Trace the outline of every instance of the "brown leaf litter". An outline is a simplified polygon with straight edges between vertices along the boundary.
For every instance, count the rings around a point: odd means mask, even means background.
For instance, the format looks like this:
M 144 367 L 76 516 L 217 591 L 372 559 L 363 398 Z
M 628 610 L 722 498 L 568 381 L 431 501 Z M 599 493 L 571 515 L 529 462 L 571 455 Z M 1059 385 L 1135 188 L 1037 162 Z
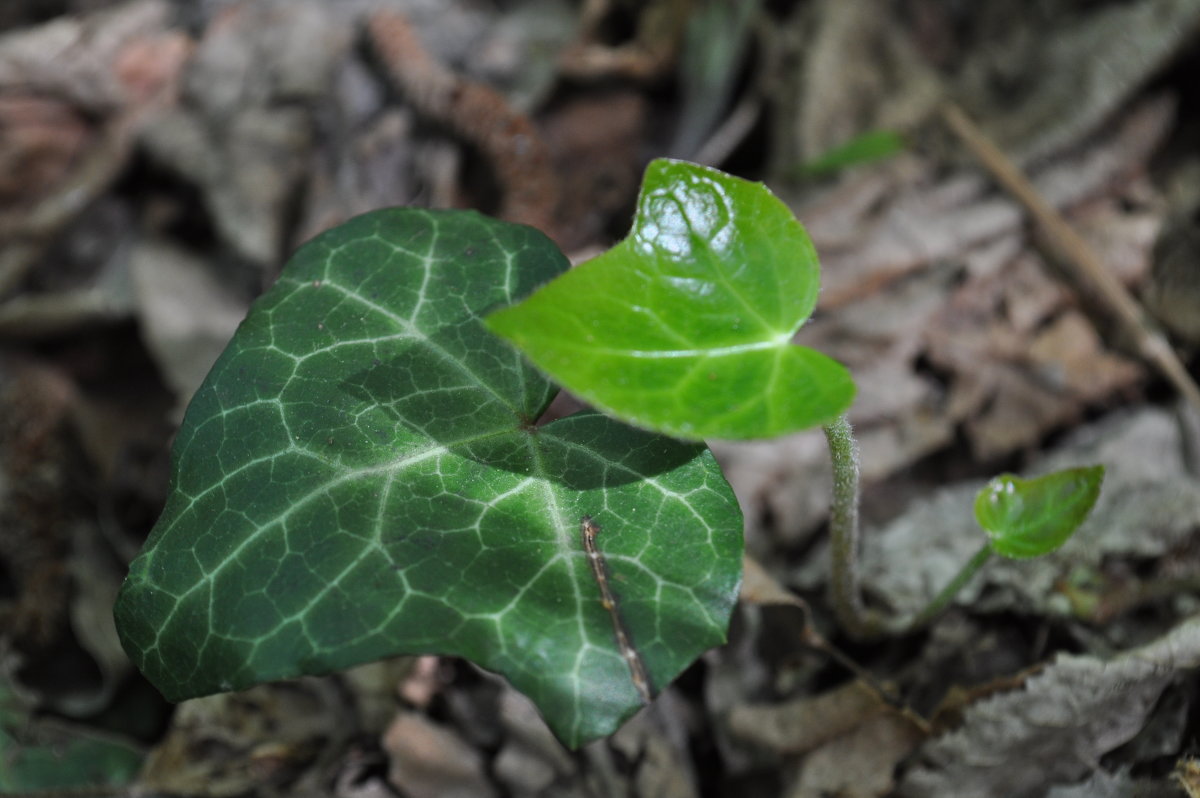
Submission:
M 487 203 L 492 180 L 501 216 L 542 227 L 570 248 L 603 245 L 631 204 L 642 162 L 670 138 L 690 0 L 586 2 L 575 41 L 552 66 L 533 106 L 479 77 L 496 13 L 480 4 L 415 0 L 336 4 L 299 0 L 196 4 L 194 41 L 160 0 L 141 0 L 0 36 L 0 168 L 0 336 L 38 342 L 56 362 L 92 356 L 44 343 L 103 329 L 94 347 L 113 347 L 112 331 L 134 319 L 171 393 L 184 401 L 253 295 L 295 243 L 351 214 L 381 205 Z M 792 796 L 943 795 L 1004 796 L 1063 782 L 1045 795 L 1147 781 L 1109 763 L 1159 711 L 1156 699 L 1186 680 L 1192 626 L 1168 627 L 1188 609 L 1197 576 L 1194 475 L 1165 412 L 1112 420 L 1070 456 L 1102 459 L 1111 469 L 1096 517 L 1061 554 L 1033 563 L 993 563 L 928 636 L 863 654 L 897 685 L 849 680 L 817 630 L 822 612 L 751 566 L 731 640 L 614 736 L 573 755 L 556 742 L 526 698 L 454 660 L 428 659 L 407 677 L 397 710 L 394 673 L 312 680 L 183 704 L 146 769 L 142 786 L 182 794 L 338 794 L 689 795 L 761 784 Z M 816 317 L 797 338 L 850 364 L 861 389 L 853 413 L 870 482 L 887 485 L 959 444 L 977 467 L 1021 461 L 1070 425 L 1143 397 L 1149 377 L 1033 245 L 1020 207 L 992 189 L 973 162 L 917 123 L 939 99 L 955 97 L 1032 177 L 1038 193 L 1068 218 L 1126 287 L 1145 286 L 1163 206 L 1146 167 L 1175 122 L 1172 98 L 1136 99 L 1146 81 L 1188 42 L 1197 14 L 1194 2 L 1142 0 L 1056 18 L 1053 36 L 989 5 L 963 17 L 944 4 L 913 0 L 900 20 L 867 0 L 761 4 L 741 92 L 767 122 L 731 150 L 790 201 L 822 252 L 825 288 Z M 85 379 L 54 366 L 0 364 L 0 429 L 1 557 L 22 584 L 3 609 L 27 654 L 48 638 L 70 637 L 86 650 L 105 684 L 87 696 L 42 696 L 45 704 L 95 710 L 121 678 L 101 616 L 110 574 L 98 566 L 141 527 L 105 504 L 106 539 L 91 519 L 64 521 L 65 463 L 73 450 L 106 504 L 120 485 L 145 517 L 161 499 L 166 404 L 159 394 L 95 396 L 94 385 L 117 380 L 113 356 Z M 747 511 L 750 548 L 773 566 L 804 547 L 825 516 L 827 456 L 819 437 L 716 447 Z M 974 482 L 928 497 L 865 540 L 870 600 L 900 614 L 916 609 L 978 545 L 968 513 Z M 783 178 L 799 160 L 873 127 L 904 127 L 915 147 L 893 161 L 802 192 Z M 1193 213 L 1185 208 L 1170 215 L 1172 264 L 1187 263 Z M 1061 647 L 1131 649 L 1131 654 L 1047 657 Z M 790 584 L 819 590 L 821 564 L 793 570 Z M 131 420 L 140 414 L 163 426 L 147 434 Z M 134 455 L 144 433 L 159 458 Z M 1186 785 L 1193 769 L 1180 759 L 1176 778 Z M 911 696 L 931 720 L 899 703 Z M 1155 284 L 1149 296 L 1183 295 Z M 511 48 L 500 62 L 532 57 Z

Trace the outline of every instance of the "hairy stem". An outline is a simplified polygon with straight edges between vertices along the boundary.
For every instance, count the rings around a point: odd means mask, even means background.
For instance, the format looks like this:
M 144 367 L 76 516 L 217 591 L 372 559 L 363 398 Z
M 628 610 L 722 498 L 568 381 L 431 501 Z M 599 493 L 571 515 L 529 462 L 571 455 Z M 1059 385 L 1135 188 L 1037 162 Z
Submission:
M 878 612 L 864 608 L 860 592 L 858 567 L 859 547 L 859 462 L 857 445 L 848 419 L 844 415 L 823 427 L 831 457 L 833 476 L 833 494 L 830 519 L 831 563 L 831 599 L 835 615 L 841 627 L 852 637 L 859 640 L 869 640 L 889 633 L 900 634 L 916 631 L 933 621 L 951 602 L 956 594 L 988 561 L 992 553 L 991 547 L 986 543 L 924 609 L 909 621 L 886 618 Z
M 833 492 L 830 521 L 831 561 L 831 596 L 834 612 L 841 627 L 855 639 L 868 639 L 877 637 L 885 631 L 885 625 L 879 613 L 869 611 L 863 606 L 859 589 L 858 564 L 859 532 L 859 469 L 858 450 L 848 418 L 844 415 L 823 427 L 831 457 L 833 476 Z

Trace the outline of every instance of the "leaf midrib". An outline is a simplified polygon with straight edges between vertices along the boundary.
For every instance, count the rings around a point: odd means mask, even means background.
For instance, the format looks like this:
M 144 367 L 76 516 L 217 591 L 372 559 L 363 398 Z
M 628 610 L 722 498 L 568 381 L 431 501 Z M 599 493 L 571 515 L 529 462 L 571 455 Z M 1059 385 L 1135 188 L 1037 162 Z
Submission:
M 778 350 L 791 345 L 793 333 L 785 333 L 771 339 L 724 346 L 694 349 L 658 349 L 654 350 L 622 349 L 614 347 L 592 346 L 572 346 L 568 343 L 559 348 L 637 359 L 672 359 L 697 358 L 718 358 L 741 355 L 750 352 Z
M 344 286 L 326 272 L 320 287 L 335 289 L 345 297 L 361 304 L 395 325 L 401 335 L 407 335 L 416 341 L 424 343 L 444 361 L 451 364 L 477 386 L 490 394 L 506 408 L 516 414 L 522 412 L 517 404 L 501 393 L 460 359 L 435 341 L 411 319 L 400 316 Z M 333 341 L 329 347 L 323 347 L 305 355 L 291 355 L 297 364 L 316 354 L 322 354 L 339 345 L 342 341 Z M 289 283 L 297 290 L 303 290 L 307 284 L 290 278 Z M 424 270 L 427 279 L 432 267 L 427 256 Z M 355 339 L 365 344 L 372 343 L 371 339 Z M 393 336 L 378 336 L 375 340 L 387 340 Z M 417 307 L 423 302 L 423 286 Z M 482 324 L 482 319 L 478 316 L 473 317 Z

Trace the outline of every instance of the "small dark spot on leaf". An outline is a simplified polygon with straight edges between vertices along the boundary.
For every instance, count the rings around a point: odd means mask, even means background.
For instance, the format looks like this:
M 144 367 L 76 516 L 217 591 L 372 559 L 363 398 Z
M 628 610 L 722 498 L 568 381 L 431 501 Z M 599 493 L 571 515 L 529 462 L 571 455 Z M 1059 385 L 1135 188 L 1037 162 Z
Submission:
M 473 257 L 476 253 L 476 249 L 472 246 L 470 246 L 465 249 L 463 254 L 467 257 Z

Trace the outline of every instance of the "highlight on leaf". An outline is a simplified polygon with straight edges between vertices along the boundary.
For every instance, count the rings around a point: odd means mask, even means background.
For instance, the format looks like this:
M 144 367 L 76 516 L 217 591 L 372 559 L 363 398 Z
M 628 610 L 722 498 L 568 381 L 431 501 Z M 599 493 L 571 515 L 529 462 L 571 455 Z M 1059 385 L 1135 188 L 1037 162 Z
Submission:
M 856 389 L 848 370 L 824 354 L 791 342 L 815 308 L 819 287 L 819 264 L 810 238 L 790 210 L 764 186 L 695 164 L 659 159 L 648 166 L 630 235 L 610 250 L 549 282 L 524 301 L 489 315 L 487 327 L 518 346 L 534 364 L 566 388 L 607 413 L 634 425 L 684 439 L 741 439 L 774 437 L 829 422 L 849 407 Z
M 1065 543 L 1084 521 L 1098 499 L 1105 467 L 1098 465 L 1063 470 L 1032 479 L 1024 479 L 1008 474 L 995 477 L 977 495 L 975 503 L 975 517 L 988 536 L 992 550 L 1003 556 L 1021 559 L 1035 557 L 1050 553 Z

